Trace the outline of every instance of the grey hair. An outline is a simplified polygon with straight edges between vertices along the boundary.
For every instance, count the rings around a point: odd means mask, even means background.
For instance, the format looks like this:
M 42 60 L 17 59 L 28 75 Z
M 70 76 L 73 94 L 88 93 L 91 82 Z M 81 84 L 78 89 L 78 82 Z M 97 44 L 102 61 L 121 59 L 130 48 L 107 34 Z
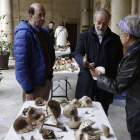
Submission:
M 135 35 L 131 35 L 130 33 L 130 38 L 132 39 L 136 39 L 140 38 L 140 16 L 138 15 L 129 15 L 124 18 L 125 22 L 126 23 L 128 27 L 132 28 L 135 33 Z M 120 26 L 119 24 L 120 30 L 122 35 L 125 35 L 125 32 Z
M 101 9 L 99 9 L 95 12 L 94 17 L 94 22 L 96 19 L 96 17 L 98 13 L 100 13 L 107 14 L 109 17 L 109 22 L 111 18 L 111 14 L 109 13 L 110 12 L 103 8 Z

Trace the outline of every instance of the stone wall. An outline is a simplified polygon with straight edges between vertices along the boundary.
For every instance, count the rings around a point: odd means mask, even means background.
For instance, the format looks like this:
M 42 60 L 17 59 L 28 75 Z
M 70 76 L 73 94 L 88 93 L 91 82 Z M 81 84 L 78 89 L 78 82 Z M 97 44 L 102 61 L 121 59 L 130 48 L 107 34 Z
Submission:
M 13 12 L 14 24 L 14 28 L 17 25 L 20 20 L 29 20 L 28 10 L 30 5 L 33 3 L 39 3 L 43 5 L 46 11 L 46 20 L 44 26 L 44 27 L 48 26 L 49 22 L 52 21 L 55 23 L 54 30 L 59 24 L 59 22 L 63 20 L 66 23 L 72 23 L 77 24 L 77 34 L 81 33 L 80 32 L 80 0 L 13 0 Z

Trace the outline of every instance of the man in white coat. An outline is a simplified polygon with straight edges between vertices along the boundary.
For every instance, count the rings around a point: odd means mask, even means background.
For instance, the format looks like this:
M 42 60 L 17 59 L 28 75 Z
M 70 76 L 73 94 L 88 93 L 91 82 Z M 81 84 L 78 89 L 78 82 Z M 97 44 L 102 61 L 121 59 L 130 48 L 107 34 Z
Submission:
M 64 22 L 62 21 L 58 24 L 60 25 L 56 28 L 54 36 L 56 39 L 56 46 L 60 45 L 61 46 L 67 46 L 67 40 L 68 34 L 67 30 L 64 26 Z

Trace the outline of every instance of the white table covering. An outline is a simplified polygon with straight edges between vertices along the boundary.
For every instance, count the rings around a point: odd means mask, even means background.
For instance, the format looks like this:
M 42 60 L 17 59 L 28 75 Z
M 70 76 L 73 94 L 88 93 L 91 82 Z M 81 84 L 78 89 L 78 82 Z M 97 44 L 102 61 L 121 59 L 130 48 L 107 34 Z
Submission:
M 80 70 L 80 67 L 79 69 L 78 65 L 74 59 L 73 57 L 73 61 L 75 62 L 71 63 L 72 64 L 78 67 L 78 69 L 76 70 L 73 71 L 75 72 L 72 72 L 64 70 L 55 72 L 54 70 L 53 75 L 54 76 L 52 80 L 55 81 L 61 80 L 72 79 L 77 79 L 78 77 L 77 76 Z M 62 59 L 62 58 L 61 57 L 61 59 Z
M 69 49 L 68 47 L 66 51 L 59 51 L 61 50 L 55 51 L 55 56 L 58 57 L 62 55 L 70 54 L 71 53 L 70 46 Z
M 101 139 L 102 140 L 117 140 L 117 139 L 109 122 L 108 119 L 105 114 L 100 103 L 98 102 L 93 102 L 93 106 L 91 107 L 82 107 L 78 108 L 78 116 L 80 119 L 80 121 L 85 121 L 83 120 L 89 119 L 95 121 L 95 124 L 91 127 L 97 129 L 97 126 L 100 130 L 101 128 L 101 124 L 103 124 L 107 125 L 110 129 L 110 134 L 108 138 L 105 138 L 102 134 Z M 60 108 L 62 109 L 60 118 L 58 118 L 58 125 L 61 125 L 66 126 L 67 130 L 66 132 L 60 130 L 60 129 L 52 127 L 47 126 L 43 126 L 43 129 L 49 129 L 54 130 L 54 134 L 55 132 L 56 139 L 60 139 L 57 137 L 65 136 L 61 139 L 64 140 L 74 140 L 74 138 L 73 136 L 75 132 L 74 130 L 67 127 L 64 123 L 64 121 L 69 120 L 62 115 L 63 109 L 64 108 Z M 5 139 L 6 140 L 18 140 L 22 137 L 20 136 L 24 136 L 25 140 L 29 140 L 32 135 L 34 136 L 35 140 L 39 139 L 42 140 L 43 140 L 42 135 L 39 133 L 37 128 L 36 128 L 31 131 L 27 133 L 21 134 L 17 134 L 14 130 L 12 125 Z M 18 115 L 19 116 L 22 112 L 24 109 L 30 106 L 38 108 L 46 109 L 46 106 L 38 107 L 34 104 L 34 101 L 26 101 L 23 105 Z M 47 123 L 51 123 L 49 119 L 49 117 L 46 122 Z M 89 114 L 85 114 L 85 113 L 87 110 Z

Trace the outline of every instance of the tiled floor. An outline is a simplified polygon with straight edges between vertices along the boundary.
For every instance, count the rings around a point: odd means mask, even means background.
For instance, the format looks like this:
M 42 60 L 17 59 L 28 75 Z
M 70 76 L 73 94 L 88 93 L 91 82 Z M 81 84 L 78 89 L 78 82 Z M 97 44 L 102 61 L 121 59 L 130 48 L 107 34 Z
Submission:
M 14 61 L 10 61 L 8 70 L 2 70 L 3 75 L 4 77 L 2 81 L 0 83 L 0 140 L 3 140 L 5 137 L 10 127 L 14 121 L 22 105 L 22 96 L 21 98 L 22 89 L 20 85 L 18 83 L 15 78 L 14 69 Z M 108 117 L 114 131 L 118 139 L 119 140 L 130 140 L 130 137 L 126 127 L 126 116 L 124 107 L 125 105 L 125 101 L 123 100 L 115 100 L 113 104 L 111 105 L 110 106 L 109 111 L 109 115 Z M 69 80 L 70 83 L 72 87 L 71 89 L 68 89 L 68 96 L 71 101 L 74 97 L 74 96 L 76 85 L 76 80 Z M 55 92 L 56 96 L 57 95 L 63 94 L 63 92 L 59 87 Z M 64 87 L 65 87 L 65 85 L 64 81 L 61 81 L 61 86 Z M 56 82 L 58 81 L 54 82 L 54 88 L 57 86 L 58 82 Z M 53 98 L 59 100 L 63 98 Z

